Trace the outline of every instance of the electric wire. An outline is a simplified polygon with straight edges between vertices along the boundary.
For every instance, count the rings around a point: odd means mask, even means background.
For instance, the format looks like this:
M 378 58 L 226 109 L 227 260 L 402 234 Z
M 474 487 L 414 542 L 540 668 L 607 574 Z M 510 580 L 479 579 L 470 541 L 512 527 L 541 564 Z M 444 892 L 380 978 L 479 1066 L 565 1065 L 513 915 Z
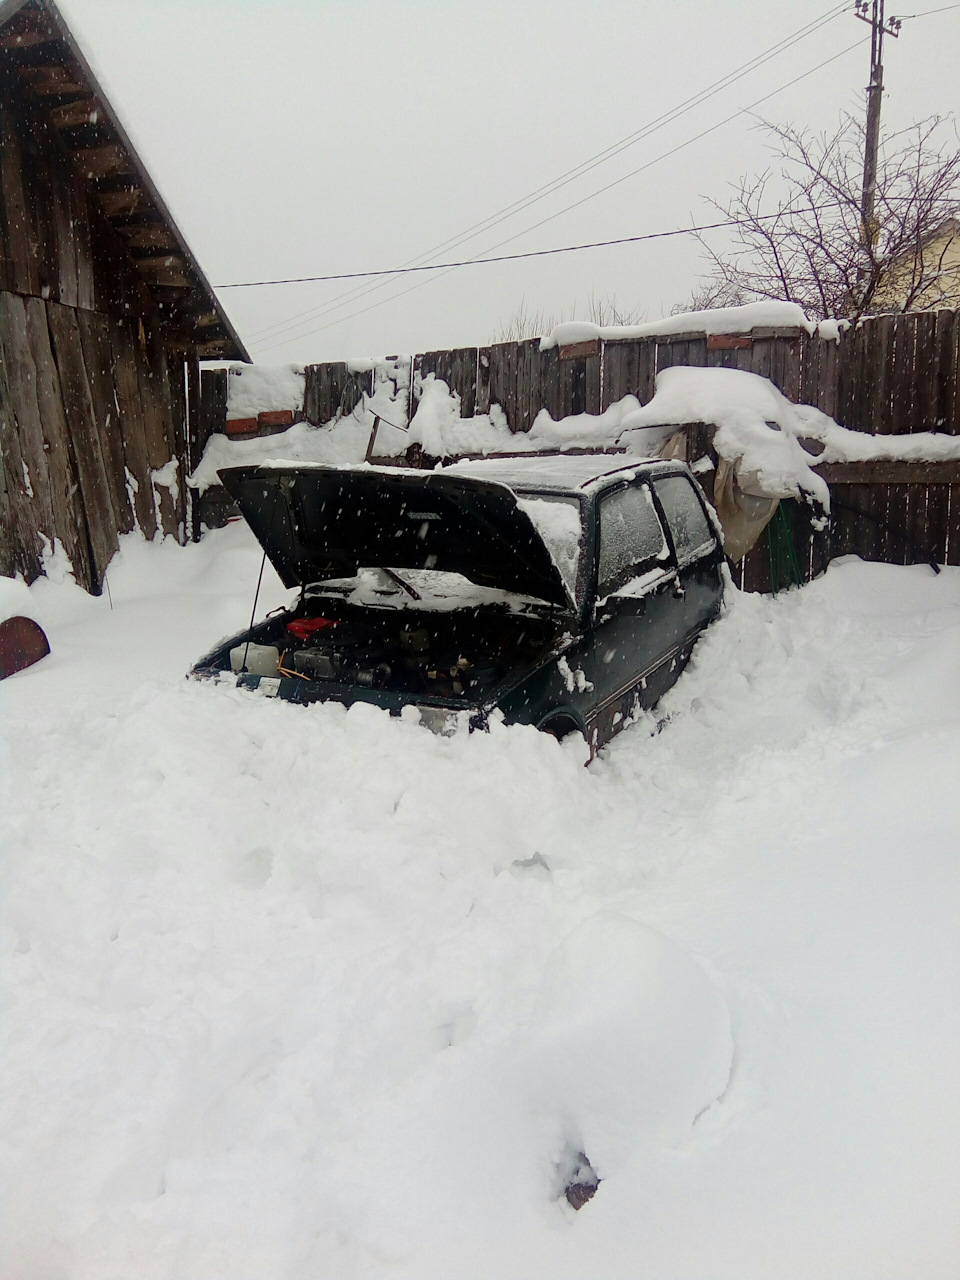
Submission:
M 895 15 L 896 21 L 906 21 L 927 16 L 931 16 L 952 10 L 960 9 L 960 3 L 956 3 L 934 9 L 911 14 Z
M 539 257 L 550 256 L 685 235 L 749 224 L 743 219 L 730 218 L 722 221 L 610 239 L 488 257 L 475 258 L 456 261 L 332 275 L 245 282 L 218 286 L 218 288 L 251 288 L 281 284 L 309 283 L 369 277 L 388 276 L 454 270 L 462 267 L 486 265 Z M 783 217 L 790 210 L 780 210 L 775 213 L 757 215 L 755 220 L 762 221 Z M 841 201 L 832 201 L 825 204 L 811 207 L 814 212 L 841 207 Z
M 734 70 L 634 132 L 509 205 L 468 228 L 457 236 L 451 237 L 405 262 L 403 266 L 415 265 L 449 248 L 455 248 L 545 198 L 693 109 L 832 21 L 850 6 L 844 1 Z M 252 340 L 274 336 L 303 320 L 324 314 L 341 302 L 347 303 L 384 286 L 380 284 L 351 290 L 318 307 L 274 323 L 250 334 Z
M 641 139 L 650 135 L 724 89 L 777 54 L 786 50 L 839 15 L 848 6 L 844 3 L 836 7 L 699 93 L 693 96 L 618 143 L 611 146 L 549 183 L 469 228 L 464 232 L 405 262 L 403 266 L 415 265 L 447 248 L 455 248 L 551 194 Z M 382 281 L 375 284 L 349 290 L 324 303 L 253 332 L 250 336 L 252 341 L 278 336 L 303 321 L 317 318 L 385 287 L 388 282 Z
M 868 38 L 864 37 L 805 72 L 697 134 L 649 161 L 645 164 L 533 225 L 489 247 L 485 252 L 488 254 L 549 222 L 644 171 L 664 159 L 668 158 L 743 115 L 751 112 L 754 108 L 863 44 Z M 267 344 L 263 349 L 267 351 L 274 350 L 292 341 L 324 331 L 336 324 L 345 322 L 402 297 L 429 282 L 425 280 L 349 314 L 335 318 L 327 323 L 305 331 L 291 333 L 289 339 Z M 452 266 L 429 279 L 437 280 L 458 267 Z M 302 327 L 295 324 L 286 327 L 296 329 Z
M 663 160 L 672 156 L 738 118 L 753 111 L 757 106 L 819 71 L 863 44 L 868 37 L 864 37 L 784 84 L 757 99 L 752 103 L 649 161 L 636 169 L 531 226 L 488 248 L 485 252 L 489 254 L 518 238 L 536 229 L 608 191 Z M 379 299 L 368 306 L 331 320 L 324 324 L 302 332 L 292 333 L 279 342 L 268 343 L 263 347 L 264 351 L 274 350 L 296 340 L 322 332 L 336 324 L 344 323 L 401 297 L 426 284 L 440 279 L 460 267 L 450 266 L 434 275 L 386 298 Z M 691 230 L 684 227 L 683 232 L 690 234 Z
M 668 124 L 723 90 L 838 17 L 849 6 L 845 1 L 749 61 L 636 131 L 526 196 L 519 199 L 499 212 L 476 224 L 460 235 L 443 242 L 436 251 L 465 242 L 509 217 L 550 194 Z

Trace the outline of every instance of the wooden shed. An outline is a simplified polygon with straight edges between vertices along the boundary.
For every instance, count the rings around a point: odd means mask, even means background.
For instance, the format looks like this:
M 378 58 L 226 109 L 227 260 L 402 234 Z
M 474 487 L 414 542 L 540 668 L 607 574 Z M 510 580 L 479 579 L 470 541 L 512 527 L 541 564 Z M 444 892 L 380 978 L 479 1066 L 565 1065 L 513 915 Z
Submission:
M 184 479 L 196 460 L 200 384 L 200 359 L 250 360 L 53 0 L 0 0 L 0 573 L 33 579 L 43 572 L 45 551 L 60 543 L 80 584 L 97 593 L 120 534 L 138 527 L 150 539 L 160 530 L 186 541 L 196 521 Z

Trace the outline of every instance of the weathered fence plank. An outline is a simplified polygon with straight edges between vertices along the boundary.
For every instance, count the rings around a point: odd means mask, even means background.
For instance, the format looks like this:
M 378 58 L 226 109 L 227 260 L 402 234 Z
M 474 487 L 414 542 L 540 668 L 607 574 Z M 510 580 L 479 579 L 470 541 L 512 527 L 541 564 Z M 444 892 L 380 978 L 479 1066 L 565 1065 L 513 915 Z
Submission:
M 477 383 L 475 409 L 476 414 L 483 415 L 489 413 L 491 403 L 490 396 L 490 347 L 478 349 Z
M 644 405 L 653 398 L 656 371 L 657 345 L 655 339 L 640 339 L 604 343 L 602 355 L 602 377 L 601 412 L 627 395 L 634 395 Z
M 183 477 L 178 475 L 178 499 L 175 501 L 168 487 L 155 487 L 152 472 L 164 468 L 176 454 L 176 438 L 166 430 L 172 422 L 165 354 L 163 348 L 154 346 L 146 334 L 141 338 L 138 332 L 138 339 L 134 344 L 134 349 L 142 411 L 143 431 L 150 471 L 149 486 L 155 493 L 154 499 L 163 533 L 176 535 L 183 524 Z
M 938 350 L 937 393 L 935 413 L 936 429 L 952 434 L 960 434 L 960 352 L 957 347 L 960 342 L 960 311 L 939 311 L 937 315 L 937 338 Z
M 371 395 L 373 388 L 373 370 L 353 370 L 346 362 L 330 362 L 306 366 L 303 417 L 314 426 L 323 425 L 339 417 L 348 416 L 362 400 L 364 394 Z
M 498 403 L 503 410 L 511 431 L 516 432 L 528 429 L 528 408 L 526 404 L 522 413 L 519 404 L 519 376 L 522 365 L 521 349 L 534 343 L 539 347 L 539 340 L 535 339 L 521 343 L 512 342 L 495 344 L 489 348 L 490 367 L 489 390 L 490 404 Z
M 19 471 L 13 471 L 16 489 L 22 496 L 22 504 L 30 513 L 29 522 L 32 528 L 51 538 L 57 535 L 53 504 L 53 495 L 39 407 L 37 400 L 36 372 L 29 346 L 23 298 L 5 293 L 0 300 L 0 362 L 4 369 L 9 398 L 6 402 L 7 419 L 5 426 L 14 428 L 17 438 L 16 459 L 11 451 L 8 466 L 12 471 L 19 462 Z M 17 412 L 15 417 L 12 408 L 15 404 Z
M 949 510 L 950 514 L 948 528 L 946 564 L 960 565 L 960 485 L 951 485 L 949 492 Z
M 657 372 L 669 367 L 684 366 L 694 366 L 705 367 L 707 363 L 707 340 L 703 334 L 681 334 L 665 339 L 658 339 L 656 345 L 656 366 Z
M 461 417 L 473 417 L 477 410 L 478 348 L 473 347 L 446 351 L 434 351 L 415 356 L 413 366 L 413 388 L 414 404 L 419 403 L 421 383 L 431 374 L 446 383 L 451 392 L 459 396 Z
M 227 399 L 227 380 L 228 374 L 226 369 L 203 369 L 200 374 L 200 395 L 198 427 L 194 444 L 198 461 L 201 456 L 211 435 L 222 432 L 226 421 Z
M 42 571 L 41 549 L 31 505 L 39 498 L 28 493 L 17 421 L 12 411 L 11 382 L 13 375 L 9 360 L 10 348 L 5 340 L 3 314 L 0 310 L 0 571 L 6 576 L 15 576 L 19 571 L 30 581 Z

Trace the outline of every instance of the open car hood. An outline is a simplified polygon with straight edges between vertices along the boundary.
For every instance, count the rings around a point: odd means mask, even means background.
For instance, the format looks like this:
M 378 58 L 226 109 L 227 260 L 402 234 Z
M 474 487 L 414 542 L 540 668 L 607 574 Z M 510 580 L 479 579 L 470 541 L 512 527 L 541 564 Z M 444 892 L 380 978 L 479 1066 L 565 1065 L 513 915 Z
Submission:
M 329 579 L 354 576 L 359 568 L 428 569 L 459 573 L 476 584 L 527 595 L 567 609 L 573 607 L 563 579 L 529 517 L 518 507 L 515 495 L 507 485 L 444 473 L 380 468 L 290 464 L 228 468 L 218 474 L 287 587 L 302 586 Z

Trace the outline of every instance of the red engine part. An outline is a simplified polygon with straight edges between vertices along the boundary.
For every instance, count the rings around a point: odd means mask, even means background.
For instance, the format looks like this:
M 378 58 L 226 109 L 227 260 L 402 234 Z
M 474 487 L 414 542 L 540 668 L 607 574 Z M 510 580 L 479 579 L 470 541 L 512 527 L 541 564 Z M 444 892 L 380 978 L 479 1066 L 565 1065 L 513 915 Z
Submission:
M 287 624 L 287 630 L 290 635 L 299 640 L 307 640 L 318 632 L 336 627 L 338 623 L 337 621 L 321 617 L 296 619 Z

